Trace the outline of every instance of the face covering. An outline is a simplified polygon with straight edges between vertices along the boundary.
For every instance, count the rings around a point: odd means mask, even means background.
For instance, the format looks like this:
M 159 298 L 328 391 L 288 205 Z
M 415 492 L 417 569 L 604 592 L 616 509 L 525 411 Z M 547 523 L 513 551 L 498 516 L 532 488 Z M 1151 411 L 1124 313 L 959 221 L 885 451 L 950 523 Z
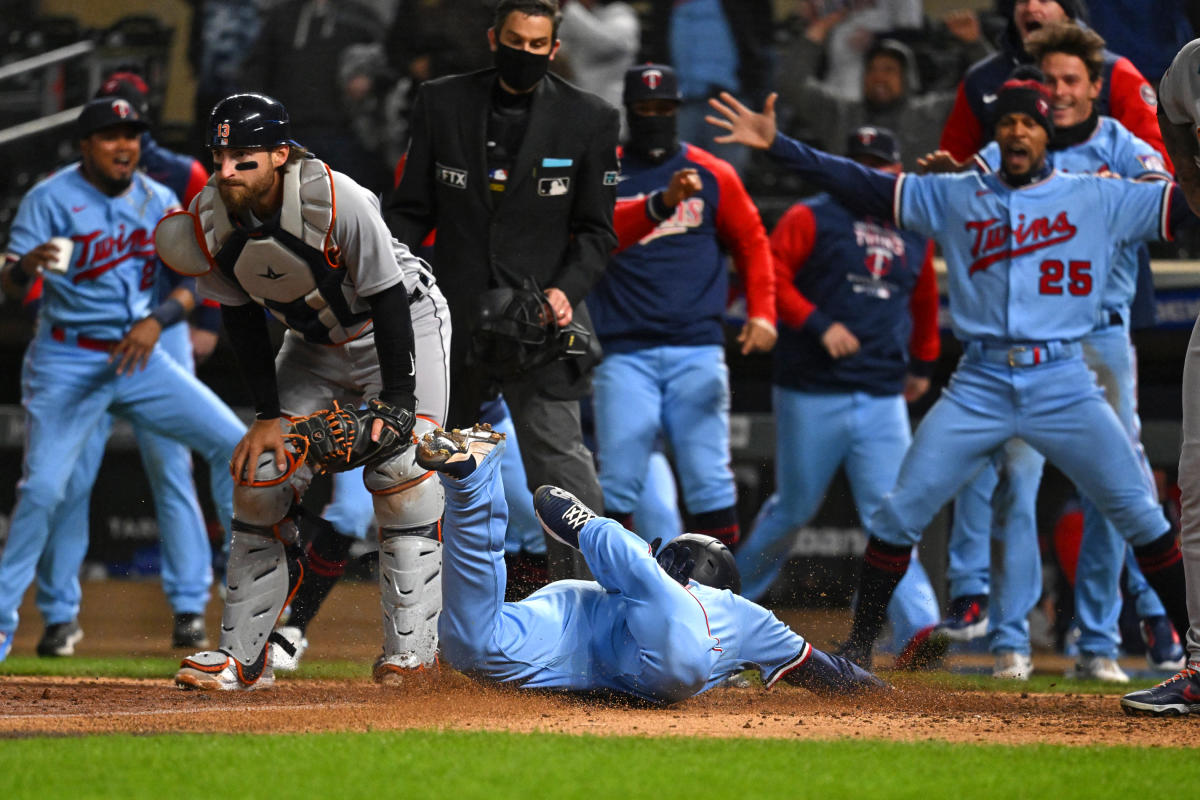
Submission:
M 549 54 L 536 54 L 497 43 L 497 48 L 494 54 L 494 62 L 500 77 L 509 88 L 519 93 L 532 89 L 547 72 L 549 63 Z
M 656 115 L 652 116 L 635 114 L 630 111 L 626 117 L 630 134 L 628 144 L 629 149 L 654 162 L 661 162 L 676 152 L 678 148 L 676 116 Z

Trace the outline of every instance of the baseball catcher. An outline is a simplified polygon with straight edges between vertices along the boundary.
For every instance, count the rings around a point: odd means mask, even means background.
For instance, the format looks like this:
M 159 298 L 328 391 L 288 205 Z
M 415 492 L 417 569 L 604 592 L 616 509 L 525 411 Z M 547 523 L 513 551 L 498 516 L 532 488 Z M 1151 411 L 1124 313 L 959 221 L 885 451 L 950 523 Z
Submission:
M 220 648 L 184 659 L 174 681 L 183 688 L 242 691 L 274 683 L 269 644 L 276 621 L 307 571 L 320 575 L 325 563 L 317 558 L 288 558 L 303 511 L 298 503 L 314 474 L 363 468 L 363 482 L 371 493 L 378 530 L 384 646 L 373 673 L 381 683 L 434 664 L 440 598 L 442 488 L 414 459 L 413 436 L 434 428 L 446 415 L 449 313 L 426 265 L 390 236 L 375 196 L 307 152 L 291 138 L 287 112 L 279 102 L 259 94 L 237 94 L 215 105 L 208 129 L 214 176 L 186 211 L 163 219 L 154 237 L 163 260 L 176 271 L 198 276 L 199 292 L 221 303 L 223 320 L 255 404 L 256 420 L 233 453 L 234 516 Z M 274 363 L 264 309 L 288 329 Z

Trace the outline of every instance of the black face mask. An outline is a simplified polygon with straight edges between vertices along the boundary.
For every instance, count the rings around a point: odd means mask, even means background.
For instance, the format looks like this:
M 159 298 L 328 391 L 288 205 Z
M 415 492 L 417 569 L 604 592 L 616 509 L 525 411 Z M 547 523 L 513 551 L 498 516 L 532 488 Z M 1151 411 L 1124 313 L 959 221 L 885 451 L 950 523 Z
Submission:
M 652 116 L 635 114 L 630 109 L 626 117 L 630 134 L 627 148 L 634 153 L 655 163 L 660 163 L 674 154 L 679 148 L 677 133 L 676 115 L 656 115 Z
M 494 54 L 494 63 L 501 79 L 508 88 L 520 93 L 532 89 L 546 74 L 549 64 L 549 54 L 536 54 L 497 43 L 497 48 Z

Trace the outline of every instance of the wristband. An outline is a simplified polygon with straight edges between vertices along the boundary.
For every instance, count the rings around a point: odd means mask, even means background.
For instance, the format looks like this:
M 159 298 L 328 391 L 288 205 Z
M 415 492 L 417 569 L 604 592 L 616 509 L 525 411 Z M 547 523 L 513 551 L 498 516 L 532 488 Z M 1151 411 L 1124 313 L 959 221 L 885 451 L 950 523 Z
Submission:
M 150 312 L 149 317 L 155 320 L 165 329 L 183 320 L 185 316 L 185 312 L 182 303 L 176 298 L 169 297 Z
M 674 207 L 666 204 L 665 199 L 665 191 L 660 190 L 655 192 L 649 197 L 647 205 L 647 212 L 651 219 L 661 222 L 671 216 L 674 211 Z

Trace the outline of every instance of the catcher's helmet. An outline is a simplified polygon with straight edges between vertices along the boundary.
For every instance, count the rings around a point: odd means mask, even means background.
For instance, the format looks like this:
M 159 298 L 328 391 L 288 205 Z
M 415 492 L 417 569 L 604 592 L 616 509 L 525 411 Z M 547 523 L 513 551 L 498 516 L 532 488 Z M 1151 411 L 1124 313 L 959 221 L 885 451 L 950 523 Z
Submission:
M 478 323 L 473 335 L 474 353 L 478 360 L 490 369 L 504 373 L 518 373 L 554 359 L 552 332 L 555 323 L 544 295 L 527 288 L 500 287 L 486 291 L 481 297 Z
M 251 93 L 229 95 L 213 107 L 210 117 L 208 148 L 266 148 L 282 145 L 300 146 L 291 137 L 289 116 L 282 103 L 266 95 Z
M 657 551 L 656 558 L 661 567 L 676 580 L 686 586 L 688 579 L 718 589 L 728 589 L 736 593 L 740 593 L 740 576 L 733 554 L 720 540 L 707 535 L 692 533 L 683 533 Z

